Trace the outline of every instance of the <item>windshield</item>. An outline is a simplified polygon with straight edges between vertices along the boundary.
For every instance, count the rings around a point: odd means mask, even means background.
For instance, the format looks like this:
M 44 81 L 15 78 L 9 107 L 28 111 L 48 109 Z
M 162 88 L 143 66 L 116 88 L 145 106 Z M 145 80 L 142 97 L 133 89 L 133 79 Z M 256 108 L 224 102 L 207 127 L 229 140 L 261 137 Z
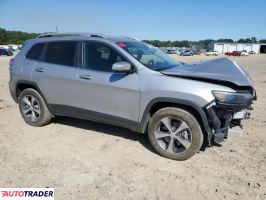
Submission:
M 140 62 L 147 67 L 153 70 L 155 70 L 159 71 L 171 68 L 181 64 L 181 63 L 170 57 L 159 49 L 152 46 L 143 42 L 119 42 L 118 45 L 124 49 L 133 56 Z

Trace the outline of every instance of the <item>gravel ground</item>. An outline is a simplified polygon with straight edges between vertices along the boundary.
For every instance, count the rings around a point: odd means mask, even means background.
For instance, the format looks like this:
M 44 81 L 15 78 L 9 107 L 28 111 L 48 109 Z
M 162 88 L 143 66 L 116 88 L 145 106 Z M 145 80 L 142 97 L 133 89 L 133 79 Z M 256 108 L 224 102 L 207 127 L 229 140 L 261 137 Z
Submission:
M 0 181 L 0 187 L 51 187 L 55 188 L 56 199 L 68 200 L 77 199 L 164 199 L 266 199 L 266 97 L 266 55 L 233 58 L 249 72 L 253 78 L 258 95 L 258 100 L 255 104 L 251 119 L 244 123 L 244 133 L 242 137 L 231 137 L 219 147 L 212 147 L 200 152 L 189 160 L 182 162 L 170 160 L 157 155 L 151 148 L 145 135 L 134 133 L 125 129 L 77 119 L 67 118 L 55 118 L 50 125 L 39 128 L 31 127 L 24 122 L 19 112 L 18 105 L 13 102 L 9 94 L 8 85 L 9 78 L 8 65 L 9 58 L 1 56 L 0 61 Z M 182 57 L 174 56 L 181 61 L 190 62 L 214 58 L 203 56 Z

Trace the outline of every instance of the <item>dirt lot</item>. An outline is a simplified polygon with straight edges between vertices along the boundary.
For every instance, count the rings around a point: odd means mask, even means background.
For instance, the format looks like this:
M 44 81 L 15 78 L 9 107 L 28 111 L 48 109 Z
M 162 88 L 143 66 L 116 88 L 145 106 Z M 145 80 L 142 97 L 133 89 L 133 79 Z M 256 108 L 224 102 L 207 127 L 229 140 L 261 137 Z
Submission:
M 250 73 L 255 83 L 259 99 L 255 104 L 251 120 L 244 123 L 244 133 L 242 137 L 229 138 L 221 147 L 208 148 L 204 152 L 200 152 L 188 161 L 179 162 L 163 158 L 152 151 L 147 139 L 144 135 L 134 133 L 124 129 L 81 120 L 66 118 L 55 119 L 50 125 L 36 129 L 24 123 L 17 106 L 10 97 L 8 87 L 8 57 L 0 57 L 0 181 L 0 187 L 54 187 L 56 199 L 70 200 L 76 199 L 199 199 L 266 199 L 266 83 L 266 55 L 259 55 L 238 58 L 233 58 Z M 180 60 L 186 62 L 197 61 L 214 58 L 203 56 L 183 57 L 175 56 Z

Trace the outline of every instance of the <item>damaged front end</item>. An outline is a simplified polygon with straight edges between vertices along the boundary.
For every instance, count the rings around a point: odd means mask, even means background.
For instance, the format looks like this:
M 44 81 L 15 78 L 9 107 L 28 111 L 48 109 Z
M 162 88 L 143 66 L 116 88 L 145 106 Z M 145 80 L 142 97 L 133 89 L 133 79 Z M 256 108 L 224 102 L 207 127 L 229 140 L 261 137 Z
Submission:
M 164 74 L 170 76 L 175 76 L 181 78 L 223 86 L 228 87 L 228 91 L 217 91 L 214 85 L 207 87 L 208 92 L 211 90 L 214 98 L 215 99 L 203 107 L 207 115 L 209 125 L 211 130 L 206 130 L 208 137 L 208 142 L 210 146 L 212 141 L 219 143 L 229 136 L 232 132 L 231 128 L 237 126 L 242 127 L 241 120 L 249 118 L 252 102 L 257 99 L 251 78 L 245 70 L 234 61 L 232 61 L 226 58 L 220 58 L 211 60 L 196 63 L 181 65 L 161 71 Z M 219 90 L 219 87 L 216 88 Z
M 251 105 L 257 98 L 255 90 L 251 86 L 247 89 L 243 90 L 239 90 L 235 92 L 213 91 L 213 95 L 215 98 L 215 100 L 209 103 L 205 108 L 207 114 L 210 127 L 212 131 L 208 138 L 209 144 L 211 144 L 211 142 L 220 143 L 230 135 L 230 133 L 237 134 L 237 132 L 228 130 L 233 127 L 238 126 L 242 129 L 241 120 L 250 118 L 250 112 L 252 109 Z

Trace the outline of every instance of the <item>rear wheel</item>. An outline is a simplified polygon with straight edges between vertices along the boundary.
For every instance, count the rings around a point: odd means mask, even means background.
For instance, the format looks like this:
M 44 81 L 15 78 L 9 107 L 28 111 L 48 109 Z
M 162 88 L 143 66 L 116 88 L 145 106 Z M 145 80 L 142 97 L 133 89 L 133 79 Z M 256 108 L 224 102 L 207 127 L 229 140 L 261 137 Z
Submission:
M 148 126 L 148 134 L 150 142 L 154 149 L 161 155 L 168 158 L 178 160 L 186 160 L 191 157 L 198 152 L 202 145 L 203 141 L 203 135 L 200 126 L 198 122 L 193 115 L 186 111 L 182 109 L 172 107 L 168 107 L 162 109 L 158 111 L 153 115 L 151 120 Z
M 21 114 L 26 123 L 33 126 L 41 126 L 45 125 L 49 123 L 52 117 L 52 116 L 47 107 L 43 99 L 39 93 L 35 90 L 30 88 L 22 91 L 19 97 L 19 106 Z

